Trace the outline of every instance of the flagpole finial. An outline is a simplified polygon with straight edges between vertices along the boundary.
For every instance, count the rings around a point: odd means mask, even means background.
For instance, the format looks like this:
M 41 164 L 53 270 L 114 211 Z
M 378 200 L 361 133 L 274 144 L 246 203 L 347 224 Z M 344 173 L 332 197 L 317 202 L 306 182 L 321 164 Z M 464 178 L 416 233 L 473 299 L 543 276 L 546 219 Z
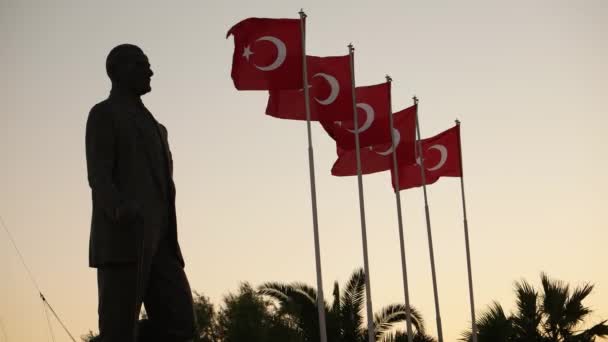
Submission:
M 417 96 L 414 95 L 412 99 L 413 99 L 414 103 L 414 104 L 418 104 L 419 100 L 417 97 Z
M 352 41 L 348 46 L 349 50 L 349 52 L 352 52 L 350 53 L 354 52 L 355 49 L 353 43 L 352 45 Z
M 390 75 L 387 74 L 385 77 L 386 77 L 387 82 L 392 82 L 392 77 L 391 79 Z
M 307 16 L 303 9 L 301 9 L 299 13 L 301 18 L 301 19 L 305 19 Z
M 455 123 L 458 127 L 460 124 L 460 120 L 459 119 L 455 119 Z

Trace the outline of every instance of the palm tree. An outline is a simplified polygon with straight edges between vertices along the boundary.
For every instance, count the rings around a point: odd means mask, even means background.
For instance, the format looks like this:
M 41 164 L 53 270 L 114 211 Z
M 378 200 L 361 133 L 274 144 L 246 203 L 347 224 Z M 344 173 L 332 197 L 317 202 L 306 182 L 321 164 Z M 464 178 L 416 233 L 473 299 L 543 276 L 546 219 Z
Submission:
M 334 285 L 332 306 L 325 304 L 328 341 L 333 342 L 362 342 L 367 340 L 367 330 L 364 323 L 363 315 L 365 292 L 365 275 L 363 269 L 357 269 L 351 276 L 341 295 L 337 281 Z M 316 290 L 312 287 L 302 283 L 284 284 L 273 282 L 260 285 L 258 292 L 274 299 L 279 304 L 279 311 L 291 317 L 306 342 L 319 341 L 317 294 Z M 402 304 L 392 304 L 382 309 L 374 315 L 374 326 L 377 340 L 379 340 L 393 328 L 395 323 L 405 321 L 406 307 Z M 412 323 L 417 332 L 424 333 L 423 319 L 417 310 L 411 307 Z
M 503 309 L 499 303 L 494 302 L 487 311 L 482 314 L 477 320 L 478 336 L 478 342 L 484 342 L 488 341 L 497 342 L 515 342 L 514 324 L 511 318 L 506 316 Z M 464 334 L 463 341 L 472 341 L 472 335 L 470 331 Z M 528 341 L 536 341 L 532 336 Z
M 542 294 L 524 280 L 516 283 L 515 288 L 517 300 L 516 311 L 508 317 L 499 303 L 493 303 L 488 310 L 477 320 L 478 330 L 478 341 L 507 342 L 592 342 L 598 337 L 608 336 L 608 327 L 606 320 L 585 329 L 588 324 L 584 324 L 592 310 L 588 307 L 584 306 L 582 302 L 593 291 L 593 285 L 585 284 L 572 290 L 568 284 L 558 280 L 552 280 L 545 273 L 541 274 Z M 471 332 L 469 331 L 463 334 L 463 341 L 471 341 Z

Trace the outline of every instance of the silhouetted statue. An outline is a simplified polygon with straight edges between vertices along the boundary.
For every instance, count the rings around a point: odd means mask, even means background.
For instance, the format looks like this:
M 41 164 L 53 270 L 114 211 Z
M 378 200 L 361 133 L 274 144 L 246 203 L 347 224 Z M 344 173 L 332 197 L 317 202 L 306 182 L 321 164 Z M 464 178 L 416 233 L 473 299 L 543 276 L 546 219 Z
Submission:
M 89 184 L 91 188 L 93 205 L 89 253 L 89 265 L 97 269 L 99 304 L 98 310 L 100 336 L 104 342 L 135 342 L 135 325 L 143 302 L 157 341 L 189 341 L 196 335 L 191 290 L 183 268 L 184 264 L 177 237 L 175 202 L 175 187 L 172 179 L 173 165 L 165 127 L 157 122 L 139 98 L 151 90 L 150 81 L 153 74 L 147 56 L 135 45 L 123 44 L 112 49 L 107 58 L 105 70 L 113 83 L 109 98 L 92 107 L 88 118 L 86 132 L 86 152 Z

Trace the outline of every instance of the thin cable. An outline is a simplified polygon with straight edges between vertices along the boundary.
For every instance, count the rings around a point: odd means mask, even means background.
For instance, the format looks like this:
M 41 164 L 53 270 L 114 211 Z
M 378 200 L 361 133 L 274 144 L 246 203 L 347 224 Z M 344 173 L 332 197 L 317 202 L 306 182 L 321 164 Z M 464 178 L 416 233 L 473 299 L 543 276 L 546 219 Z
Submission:
M 40 296 L 43 301 L 54 316 L 60 324 L 64 330 L 69 336 L 73 342 L 77 342 L 76 340 L 70 332 L 57 314 L 48 302 L 42 293 L 40 293 Z
M 43 299 L 42 301 L 43 309 L 47 322 L 49 333 L 52 341 L 55 342 L 54 332 L 53 331 L 52 326 L 49 315 L 48 314 L 47 307 Z
M 2 216 L 0 216 L 0 222 L 7 234 L 11 243 L 15 250 L 18 256 L 30 279 L 40 295 L 42 295 L 40 288 L 38 284 L 31 271 L 27 265 L 23 256 L 17 246 Z M 42 303 L 44 312 L 47 322 L 49 330 L 49 335 L 54 342 L 54 338 L 52 330 L 51 325 L 45 305 L 43 299 Z
M 45 306 L 45 315 L 47 315 L 46 307 L 51 310 L 52 313 L 57 320 L 65 331 L 69 336 L 73 342 L 77 342 L 76 340 L 56 313 L 44 296 L 34 276 L 30 269 L 27 265 L 23 256 L 17 246 L 2 216 L 0 216 L 0 222 L 2 226 L 6 232 L 22 264 L 26 270 L 32 282 L 37 290 L 42 301 Z M 52 329 L 50 329 L 51 333 L 52 335 Z M 48 315 L 47 318 L 48 321 Z M 50 328 L 50 322 L 49 325 Z M 54 342 L 54 336 L 53 339 Z
M 31 271 L 25 262 L 25 261 L 14 240 L 10 232 L 5 223 L 4 219 L 0 215 L 0 223 L 1 223 L 9 238 L 13 246 L 19 257 L 22 264 L 26 270 L 32 282 L 36 288 L 39 293 L 41 293 L 40 287 L 39 286 Z
M 0 320 L 0 329 L 2 332 L 3 340 L 1 341 L 5 342 L 8 342 L 8 338 L 5 330 L 4 325 L 1 319 Z

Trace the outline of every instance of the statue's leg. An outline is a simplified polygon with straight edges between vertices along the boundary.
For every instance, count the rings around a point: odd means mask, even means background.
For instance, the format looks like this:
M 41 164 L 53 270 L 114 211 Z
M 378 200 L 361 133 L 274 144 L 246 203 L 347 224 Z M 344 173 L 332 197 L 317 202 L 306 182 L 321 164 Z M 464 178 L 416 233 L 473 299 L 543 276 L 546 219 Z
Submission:
M 151 324 L 157 335 L 163 337 L 164 341 L 171 342 L 184 342 L 191 341 L 197 334 L 194 314 L 192 294 L 187 277 L 176 255 L 168 241 L 162 241 L 157 252 L 152 261 L 148 286 L 144 302 Z
M 141 306 L 141 298 L 136 301 L 137 266 L 134 264 L 123 264 L 109 265 L 98 268 L 97 272 L 98 282 L 99 303 L 98 308 L 100 337 L 102 342 L 131 342 L 135 341 L 135 316 Z

